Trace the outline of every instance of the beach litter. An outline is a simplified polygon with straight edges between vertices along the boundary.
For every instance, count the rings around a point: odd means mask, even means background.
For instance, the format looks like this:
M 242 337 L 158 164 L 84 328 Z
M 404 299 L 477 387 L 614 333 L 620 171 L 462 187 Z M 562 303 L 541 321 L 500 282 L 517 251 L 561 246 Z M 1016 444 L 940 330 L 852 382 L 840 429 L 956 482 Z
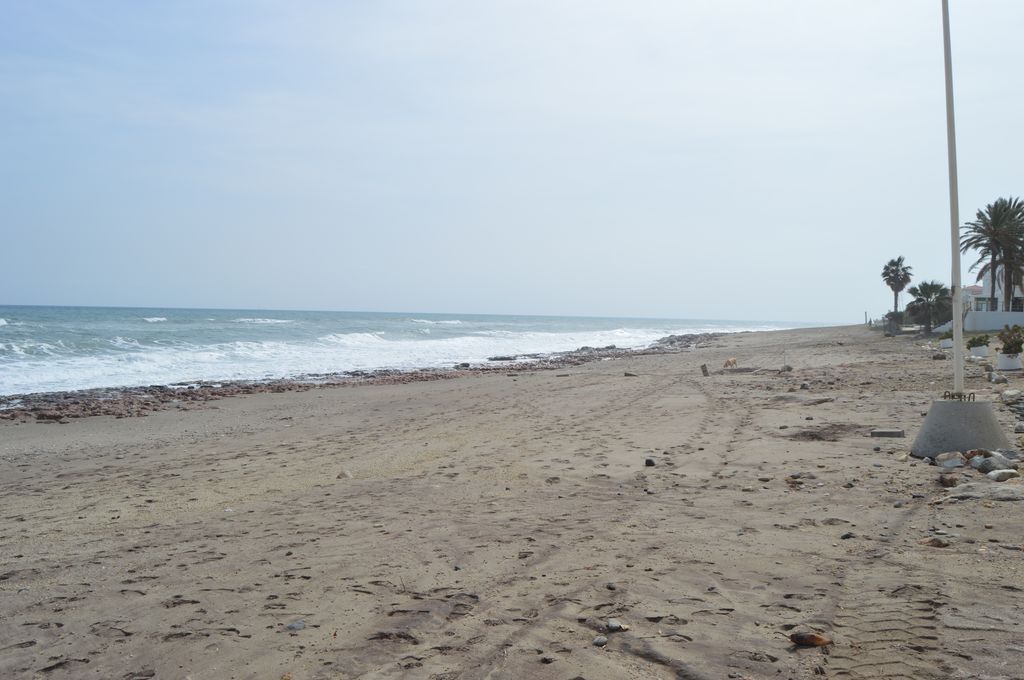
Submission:
M 797 632 L 792 634 L 788 637 L 794 645 L 805 647 L 822 647 L 832 644 L 831 638 L 821 633 L 809 632 Z
M 950 542 L 942 538 L 936 536 L 926 539 L 921 540 L 920 543 L 927 546 L 941 548 L 950 547 Z

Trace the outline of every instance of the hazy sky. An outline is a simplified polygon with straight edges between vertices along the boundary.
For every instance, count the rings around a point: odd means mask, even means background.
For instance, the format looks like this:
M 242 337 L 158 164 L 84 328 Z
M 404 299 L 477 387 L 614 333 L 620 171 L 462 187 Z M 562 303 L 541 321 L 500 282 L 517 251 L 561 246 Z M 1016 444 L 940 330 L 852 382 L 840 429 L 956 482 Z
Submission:
M 46 2 L 6 0 L 0 25 L 0 303 L 271 308 L 650 316 L 857 322 L 885 311 L 893 298 L 878 276 L 886 260 L 903 254 L 919 279 L 950 279 L 940 0 L 469 1 L 345 2 Z M 962 220 L 999 196 L 1024 195 L 1023 1 L 951 0 Z

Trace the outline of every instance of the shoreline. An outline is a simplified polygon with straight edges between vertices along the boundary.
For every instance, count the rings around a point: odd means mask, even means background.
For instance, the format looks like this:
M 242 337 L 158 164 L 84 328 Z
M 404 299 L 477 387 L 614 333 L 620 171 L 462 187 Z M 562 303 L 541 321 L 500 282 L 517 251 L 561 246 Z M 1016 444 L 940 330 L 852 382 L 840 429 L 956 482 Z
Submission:
M 73 419 L 96 416 L 141 417 L 153 412 L 170 408 L 186 410 L 210 401 L 249 394 L 295 392 L 329 388 L 395 384 L 451 379 L 473 375 L 530 370 L 553 370 L 605 359 L 689 351 L 729 333 L 696 333 L 665 336 L 646 347 L 635 349 L 581 347 L 575 350 L 548 354 L 532 354 L 490 358 L 494 365 L 457 364 L 451 368 L 397 369 L 381 369 L 366 371 L 351 371 L 329 374 L 310 374 L 295 378 L 225 381 L 189 381 L 165 385 L 114 387 L 7 395 L 0 396 L 0 421 L 27 422 L 33 421 L 64 424 Z M 737 331 L 743 333 L 773 331 Z

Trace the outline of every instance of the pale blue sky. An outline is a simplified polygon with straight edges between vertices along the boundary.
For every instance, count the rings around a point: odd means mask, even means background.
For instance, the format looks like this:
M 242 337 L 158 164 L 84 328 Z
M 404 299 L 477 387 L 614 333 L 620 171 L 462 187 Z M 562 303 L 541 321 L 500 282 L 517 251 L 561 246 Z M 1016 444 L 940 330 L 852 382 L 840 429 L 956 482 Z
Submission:
M 950 279 L 940 12 L 939 0 L 620 2 L 47 2 L 5 0 L 0 30 L 0 198 L 3 229 L 0 303 L 325 309 L 857 321 L 892 304 L 878 273 L 889 258 L 904 254 L 919 278 Z M 1021 133 L 1024 3 L 1014 0 L 952 0 L 962 218 L 999 196 L 1024 194 L 1024 144 Z

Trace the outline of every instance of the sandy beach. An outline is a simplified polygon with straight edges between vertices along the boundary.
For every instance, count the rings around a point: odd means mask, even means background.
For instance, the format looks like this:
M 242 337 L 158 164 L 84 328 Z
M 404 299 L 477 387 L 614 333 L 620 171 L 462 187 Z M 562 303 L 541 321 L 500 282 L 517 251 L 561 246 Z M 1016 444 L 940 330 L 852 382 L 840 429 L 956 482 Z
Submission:
M 953 489 L 939 486 L 937 469 L 905 456 L 931 401 L 949 387 L 950 364 L 910 337 L 886 338 L 861 326 L 725 335 L 692 352 L 611 358 L 553 370 L 516 369 L 442 380 L 251 394 L 124 418 L 97 416 L 67 422 L 0 422 L 0 676 L 7 678 L 267 678 L 274 679 L 376 678 L 609 680 L 627 678 L 1022 678 L 1022 502 L 987 500 L 988 487 L 1021 489 L 1020 479 L 992 484 L 970 469 Z M 835 643 L 822 648 L 795 648 L 787 637 L 794 631 L 824 631 Z M 995 398 L 976 364 L 967 366 L 968 387 L 985 400 Z M 903 428 L 906 438 L 871 438 L 872 428 Z M 1012 434 L 1014 416 L 997 405 L 999 421 Z M 750 372 L 720 372 L 730 356 Z M 610 618 L 629 629 L 608 632 Z

